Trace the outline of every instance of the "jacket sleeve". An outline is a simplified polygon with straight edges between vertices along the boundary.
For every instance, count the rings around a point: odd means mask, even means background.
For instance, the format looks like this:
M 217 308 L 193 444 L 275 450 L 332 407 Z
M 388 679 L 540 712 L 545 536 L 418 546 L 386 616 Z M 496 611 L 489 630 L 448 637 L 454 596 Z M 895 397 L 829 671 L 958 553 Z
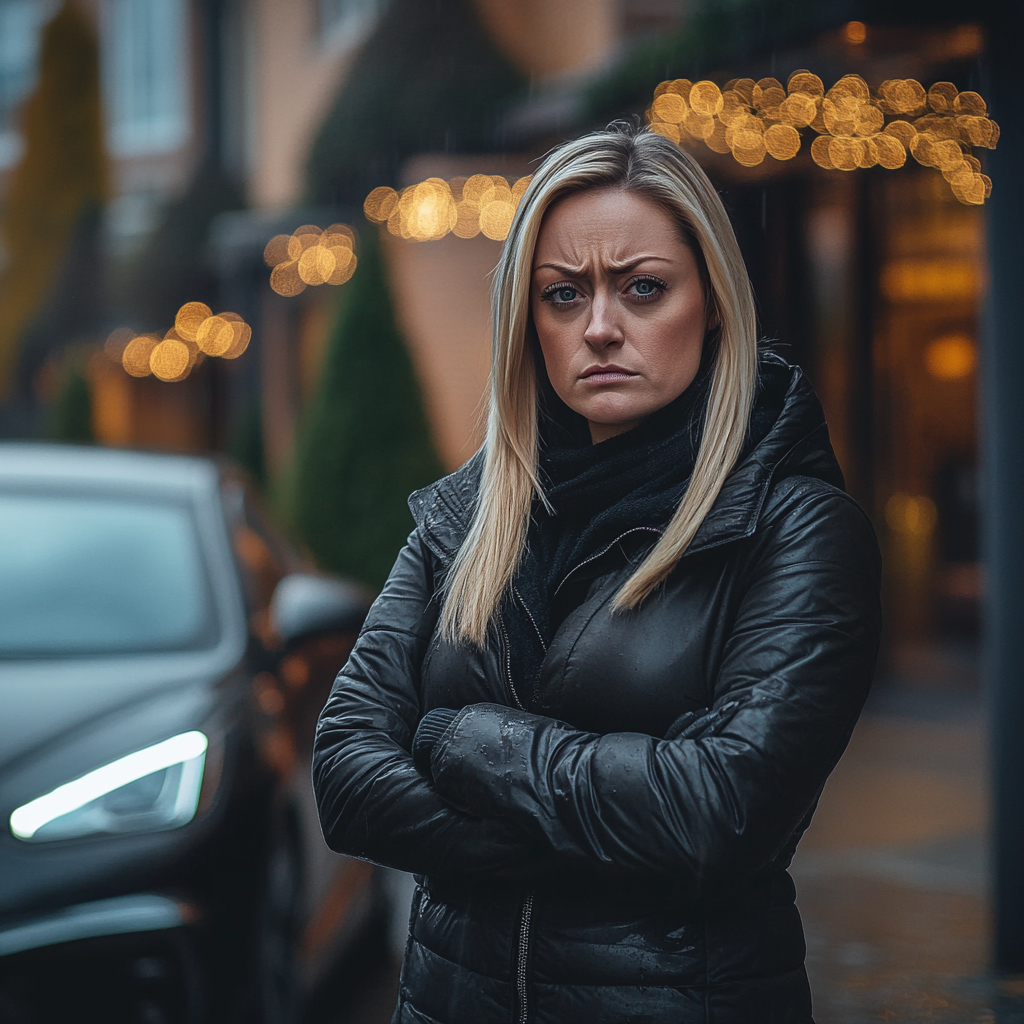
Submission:
M 398 559 L 384 589 L 372 607 L 351 656 L 337 678 L 317 726 L 313 755 L 313 783 L 324 837 L 332 850 L 406 871 L 439 877 L 527 870 L 530 852 L 537 852 L 537 844 L 518 824 L 497 816 L 475 816 L 456 809 L 439 795 L 430 780 L 415 769 L 409 749 L 420 714 L 418 687 L 421 664 L 436 616 L 432 612 L 433 578 L 431 557 L 415 531 Z
M 562 865 L 640 874 L 665 874 L 698 887 L 717 878 L 754 873 L 777 858 L 812 809 L 822 786 L 844 750 L 868 690 L 874 666 L 880 628 L 878 551 L 872 528 L 859 508 L 842 493 L 812 480 L 782 485 L 751 539 L 749 574 L 714 685 L 714 706 L 726 711 L 706 736 L 670 741 L 636 733 L 588 734 L 547 718 L 493 705 L 472 705 L 459 714 L 433 751 L 431 765 L 438 791 L 455 805 L 477 814 L 502 815 L 537 833 Z

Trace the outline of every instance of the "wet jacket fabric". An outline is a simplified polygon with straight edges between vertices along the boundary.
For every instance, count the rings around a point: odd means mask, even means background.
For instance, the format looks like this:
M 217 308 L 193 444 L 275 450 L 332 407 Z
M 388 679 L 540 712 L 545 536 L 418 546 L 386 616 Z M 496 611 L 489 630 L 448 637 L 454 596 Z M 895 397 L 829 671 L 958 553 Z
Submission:
M 578 602 L 562 619 L 543 657 L 533 710 L 528 712 L 511 675 L 500 616 L 483 649 L 449 644 L 437 633 L 440 587 L 471 521 L 479 480 L 478 458 L 410 500 L 417 526 L 376 603 L 320 717 L 314 753 L 314 782 L 325 838 L 337 851 L 416 873 L 418 880 L 395 1020 L 401 1024 L 669 1022 L 695 1024 L 811 1024 L 802 930 L 787 867 L 827 777 L 844 749 L 869 688 L 879 637 L 879 555 L 870 523 L 843 489 L 820 407 L 800 370 L 787 367 L 789 386 L 774 425 L 733 473 L 667 585 L 632 613 L 611 613 L 611 599 L 660 534 L 663 523 L 640 523 L 572 573 Z M 436 707 L 459 710 L 430 751 L 428 773 L 414 766 L 410 750 L 419 720 Z

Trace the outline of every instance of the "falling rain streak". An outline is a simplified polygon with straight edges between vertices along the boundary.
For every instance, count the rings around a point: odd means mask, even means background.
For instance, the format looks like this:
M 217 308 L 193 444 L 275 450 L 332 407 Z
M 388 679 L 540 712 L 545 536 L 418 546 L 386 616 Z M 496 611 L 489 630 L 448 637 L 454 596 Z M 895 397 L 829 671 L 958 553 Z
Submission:
M 776 78 L 732 80 L 722 90 L 712 81 L 666 80 L 658 86 L 647 114 L 651 129 L 679 144 L 700 140 L 717 153 L 730 153 L 742 166 L 756 167 L 768 156 L 783 162 L 800 153 L 803 128 L 818 133 L 811 146 L 811 158 L 822 168 L 847 171 L 878 166 L 894 170 L 905 165 L 908 152 L 919 164 L 939 170 L 960 202 L 980 206 L 991 193 L 991 180 L 981 172 L 981 164 L 970 152 L 971 147 L 996 148 L 1000 127 L 988 117 L 985 100 L 976 92 L 959 92 L 954 84 L 940 81 L 927 90 L 914 79 L 886 80 L 873 95 L 863 77 L 847 74 L 826 92 L 820 77 L 803 70 L 792 73 L 785 89 Z
M 120 328 L 112 332 L 107 339 L 104 349 L 108 357 L 121 364 L 127 373 L 135 377 L 155 376 L 165 382 L 183 381 L 207 356 L 233 359 L 242 355 L 248 346 L 252 333 L 251 327 L 236 313 L 225 312 L 214 315 L 209 307 L 199 302 L 190 302 L 182 306 L 177 313 L 174 326 L 162 336 L 155 333 L 137 334 L 128 328 Z
M 475 174 L 469 177 L 455 177 L 448 181 L 434 177 L 400 191 L 387 187 L 378 187 L 371 192 L 364 202 L 364 213 L 371 222 L 386 225 L 390 233 L 407 240 L 424 241 L 441 239 L 450 233 L 466 239 L 482 234 L 491 239 L 501 241 L 507 237 L 516 209 L 531 180 L 531 176 L 521 177 L 511 184 L 508 179 L 499 175 Z
M 357 258 L 353 250 L 355 237 L 351 228 L 343 224 L 333 224 L 323 231 L 317 225 L 302 225 L 290 235 L 280 234 L 273 237 L 264 249 L 264 260 L 271 269 L 270 283 L 273 290 L 281 295 L 289 297 L 298 295 L 309 286 L 345 284 L 352 276 L 357 266 Z

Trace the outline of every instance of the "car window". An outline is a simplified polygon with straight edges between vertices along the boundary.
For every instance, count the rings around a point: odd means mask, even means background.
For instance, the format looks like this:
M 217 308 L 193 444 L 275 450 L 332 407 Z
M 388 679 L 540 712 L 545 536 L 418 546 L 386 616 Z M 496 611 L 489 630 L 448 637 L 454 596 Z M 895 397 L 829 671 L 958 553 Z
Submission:
M 218 630 L 193 514 L 187 504 L 70 494 L 0 493 L 0 658 L 64 656 L 166 651 L 207 647 L 216 642 Z

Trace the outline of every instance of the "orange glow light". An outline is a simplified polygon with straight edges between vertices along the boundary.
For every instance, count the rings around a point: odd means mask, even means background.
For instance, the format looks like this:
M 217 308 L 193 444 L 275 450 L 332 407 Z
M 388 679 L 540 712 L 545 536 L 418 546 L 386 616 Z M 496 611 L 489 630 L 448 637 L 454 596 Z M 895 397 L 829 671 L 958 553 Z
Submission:
M 929 344 L 925 351 L 925 366 L 930 376 L 943 381 L 954 381 L 966 378 L 975 372 L 978 357 L 975 343 L 967 335 L 956 334 L 938 338 Z
M 893 532 L 925 537 L 933 530 L 937 520 L 937 510 L 933 501 L 926 496 L 898 493 L 891 496 L 885 506 L 885 516 L 887 524 Z
M 855 45 L 859 45 L 864 43 L 867 37 L 867 30 L 865 24 L 859 21 L 851 21 L 845 26 L 844 33 L 845 37 L 848 42 Z
M 207 305 L 191 301 L 180 308 L 175 318 L 175 324 L 162 338 L 153 334 L 136 335 L 128 328 L 120 328 L 111 333 L 104 347 L 105 354 L 114 361 L 120 362 L 126 372 L 135 377 L 155 376 L 164 382 L 178 382 L 187 378 L 193 369 L 209 356 L 233 359 L 245 352 L 252 335 L 251 327 L 237 313 L 225 312 L 214 315 Z
M 882 82 L 874 94 L 861 75 L 845 75 L 826 92 L 820 77 L 802 69 L 791 74 L 785 87 L 775 78 L 731 80 L 721 88 L 714 82 L 679 79 L 658 84 L 647 116 L 651 131 L 687 147 L 700 141 L 719 154 L 731 153 L 739 165 L 754 168 L 770 156 L 779 162 L 795 158 L 801 150 L 803 133 L 810 128 L 814 136 L 810 149 L 811 160 L 823 169 L 849 171 L 877 166 L 893 170 L 905 165 L 908 153 L 920 164 L 939 171 L 960 203 L 980 206 L 991 193 L 991 180 L 981 172 L 981 163 L 970 152 L 973 147 L 996 149 L 1000 127 L 988 117 L 986 101 L 975 91 L 960 92 L 952 82 L 935 82 L 928 90 L 914 79 L 893 79 Z M 852 42 L 861 43 L 867 36 L 862 22 L 850 22 L 845 31 Z M 377 202 L 377 189 L 367 200 L 367 210 Z M 471 178 L 462 192 L 468 197 Z
M 516 210 L 531 181 L 531 176 L 522 177 L 511 183 L 501 175 L 475 174 L 467 178 L 459 176 L 447 181 L 433 177 L 399 191 L 385 187 L 375 188 L 364 201 L 364 212 L 370 222 L 386 225 L 389 232 L 404 239 L 415 241 L 438 240 L 451 233 L 464 240 L 482 233 L 491 240 L 501 241 L 507 237 Z M 671 114 L 684 101 L 677 95 L 663 106 Z
M 269 241 L 264 251 L 265 262 L 271 267 L 270 286 L 276 293 L 286 297 L 293 297 L 304 291 L 307 286 L 338 285 L 346 283 L 355 271 L 358 261 L 353 249 L 355 237 L 353 230 L 346 224 L 333 224 L 323 231 L 317 225 L 302 225 L 290 235 L 276 235 Z M 364 208 L 379 214 L 384 209 L 390 210 L 395 204 L 387 194 L 394 190 L 378 189 L 368 197 Z

